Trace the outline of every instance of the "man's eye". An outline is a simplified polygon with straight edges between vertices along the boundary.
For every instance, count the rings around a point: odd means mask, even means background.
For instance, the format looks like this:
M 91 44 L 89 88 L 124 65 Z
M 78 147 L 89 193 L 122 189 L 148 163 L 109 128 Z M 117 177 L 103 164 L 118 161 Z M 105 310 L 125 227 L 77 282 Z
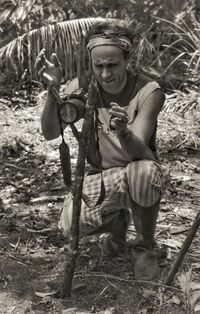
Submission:
M 110 63 L 106 65 L 105 68 L 112 68 L 118 66 L 118 64 L 116 63 Z M 105 67 L 101 64 L 94 64 L 94 67 L 98 69 L 101 69 Z
M 110 63 L 112 64 L 108 64 L 107 67 L 114 67 L 118 65 L 117 63 Z

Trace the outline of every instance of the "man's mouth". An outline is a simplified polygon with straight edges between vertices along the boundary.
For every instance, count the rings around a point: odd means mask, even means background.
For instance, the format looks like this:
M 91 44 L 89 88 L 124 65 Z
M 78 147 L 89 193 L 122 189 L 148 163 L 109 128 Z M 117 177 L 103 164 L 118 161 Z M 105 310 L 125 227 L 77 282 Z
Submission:
M 103 84 L 109 84 L 114 82 L 114 80 L 106 80 L 108 81 L 104 80 L 103 81 L 102 80 Z

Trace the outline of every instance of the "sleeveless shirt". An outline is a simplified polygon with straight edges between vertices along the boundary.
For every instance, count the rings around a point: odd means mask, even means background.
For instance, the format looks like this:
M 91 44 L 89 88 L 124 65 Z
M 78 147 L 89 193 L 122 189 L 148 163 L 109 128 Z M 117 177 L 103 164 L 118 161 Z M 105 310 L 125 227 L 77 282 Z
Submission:
M 100 87 L 96 103 L 96 125 L 95 122 L 95 117 L 93 123 L 89 148 L 88 155 L 88 162 L 97 167 L 98 153 L 97 150 L 98 147 L 102 160 L 102 168 L 105 169 L 116 167 L 126 166 L 131 160 L 129 160 L 127 155 L 121 145 L 118 136 L 114 131 L 110 129 L 110 125 L 111 115 L 109 111 L 111 107 L 110 103 L 115 102 L 126 110 L 128 117 L 128 128 L 130 128 L 148 96 L 154 91 L 161 88 L 157 82 L 153 81 L 147 81 L 145 78 L 134 75 L 129 71 L 126 85 L 120 94 L 109 94 L 103 91 Z M 156 124 L 148 145 L 151 150 L 156 154 L 156 130 L 157 126 Z M 148 106 L 148 103 L 144 104 Z

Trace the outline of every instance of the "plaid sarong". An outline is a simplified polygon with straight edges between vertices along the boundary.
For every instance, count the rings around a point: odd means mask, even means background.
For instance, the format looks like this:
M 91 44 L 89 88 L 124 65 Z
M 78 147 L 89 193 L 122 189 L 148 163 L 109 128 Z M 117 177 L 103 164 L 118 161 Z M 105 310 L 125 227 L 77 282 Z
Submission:
M 97 174 L 86 176 L 84 180 L 83 193 L 80 222 L 80 233 L 86 235 L 92 232 L 102 224 L 102 216 L 105 216 L 122 208 L 125 208 L 134 210 L 134 203 L 136 203 L 143 207 L 149 207 L 156 203 L 162 196 L 170 180 L 169 169 L 165 166 L 156 161 L 144 160 L 132 161 L 125 167 L 117 167 L 105 170 L 102 172 L 106 192 L 104 200 L 100 205 L 96 206 L 101 190 L 101 174 Z M 60 219 L 59 226 L 67 237 L 71 226 L 72 210 L 72 196 L 68 195 L 64 204 Z

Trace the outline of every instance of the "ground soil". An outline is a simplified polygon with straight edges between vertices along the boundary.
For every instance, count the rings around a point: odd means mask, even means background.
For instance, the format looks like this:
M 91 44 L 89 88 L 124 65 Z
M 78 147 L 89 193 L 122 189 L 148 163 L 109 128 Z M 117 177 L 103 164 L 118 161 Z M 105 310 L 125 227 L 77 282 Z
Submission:
M 29 313 L 33 314 L 52 313 L 115 313 L 119 314 L 140 313 L 198 313 L 198 302 L 200 295 L 200 264 L 199 231 L 196 235 L 190 247 L 178 272 L 169 288 L 164 287 L 163 283 L 171 266 L 177 255 L 199 208 L 199 198 L 200 194 L 199 181 L 200 158 L 199 131 L 198 123 L 200 114 L 198 108 L 184 115 L 178 113 L 162 111 L 159 120 L 158 142 L 161 148 L 161 159 L 171 167 L 172 180 L 161 205 L 156 232 L 159 245 L 167 251 L 166 258 L 160 260 L 161 278 L 157 283 L 152 282 L 147 284 L 135 281 L 133 269 L 134 259 L 133 253 L 118 258 L 108 259 L 102 257 L 98 236 L 80 239 L 80 252 L 76 265 L 71 297 L 62 300 L 59 293 L 62 288 L 66 251 L 65 239 L 57 226 L 60 211 L 63 203 L 63 199 L 67 192 L 61 174 L 58 147 L 60 143 L 60 138 L 50 142 L 45 141 L 40 131 L 40 115 L 42 110 L 44 94 L 38 97 L 38 89 L 25 86 L 10 97 L 5 96 L 0 99 L 0 124 L 1 128 L 0 147 L 0 240 L 0 313 Z M 77 146 L 70 130 L 66 129 L 65 137 L 70 146 L 73 172 L 76 164 Z

